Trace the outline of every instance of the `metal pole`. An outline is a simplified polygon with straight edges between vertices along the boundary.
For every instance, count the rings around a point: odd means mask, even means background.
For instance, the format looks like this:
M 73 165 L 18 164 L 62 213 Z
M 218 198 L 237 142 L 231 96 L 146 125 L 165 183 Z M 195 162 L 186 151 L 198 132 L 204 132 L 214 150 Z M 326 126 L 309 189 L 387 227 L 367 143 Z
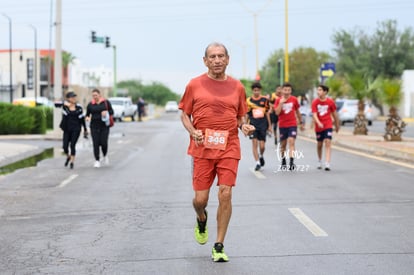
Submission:
M 28 25 L 33 29 L 34 33 L 34 90 L 35 104 L 37 104 L 38 88 L 38 63 L 37 44 L 37 29 L 32 25 Z
M 50 14 L 49 25 L 50 23 L 49 30 L 49 41 L 48 60 L 48 94 L 47 96 L 49 99 L 52 98 L 51 85 L 52 67 L 52 57 L 51 53 L 52 43 L 52 37 L 53 21 L 52 16 L 53 4 L 53 0 L 50 0 Z
M 289 62 L 288 43 L 288 0 L 285 0 L 285 81 L 288 82 L 289 80 Z
M 280 60 L 280 81 L 279 79 L 280 83 L 280 87 L 281 86 L 283 85 L 283 81 L 284 71 L 283 73 L 284 69 L 284 63 L 282 58 L 278 60 Z
M 254 25 L 255 39 L 256 57 L 256 80 L 260 80 L 259 69 L 259 61 L 258 44 L 258 37 L 257 20 L 257 13 L 255 13 L 253 14 L 254 18 Z
M 9 20 L 9 64 L 10 72 L 9 74 L 10 78 L 9 82 L 10 96 L 10 103 L 14 102 L 13 101 L 13 91 L 12 74 L 12 22 L 11 18 L 7 15 L 3 13 L 1 14 Z
M 270 4 L 272 0 L 268 0 L 261 9 L 256 12 L 253 11 L 246 6 L 240 1 L 239 1 L 241 5 L 245 8 L 247 12 L 251 13 L 254 17 L 254 26 L 255 38 L 256 56 L 256 80 L 260 80 L 259 69 L 258 46 L 258 40 L 257 21 L 257 16 Z
M 115 45 L 111 46 L 113 47 L 113 76 L 114 80 L 113 87 L 113 96 L 116 97 L 117 95 L 117 62 L 116 51 L 116 47 Z
M 54 70 L 54 99 L 61 99 L 63 95 L 62 94 L 62 66 L 61 37 L 62 17 L 61 13 L 62 9 L 62 5 L 61 0 L 56 0 L 56 10 L 55 33 L 55 47 Z M 58 131 L 59 127 L 60 117 L 60 112 L 58 108 L 54 108 L 54 117 L 53 121 L 54 131 Z

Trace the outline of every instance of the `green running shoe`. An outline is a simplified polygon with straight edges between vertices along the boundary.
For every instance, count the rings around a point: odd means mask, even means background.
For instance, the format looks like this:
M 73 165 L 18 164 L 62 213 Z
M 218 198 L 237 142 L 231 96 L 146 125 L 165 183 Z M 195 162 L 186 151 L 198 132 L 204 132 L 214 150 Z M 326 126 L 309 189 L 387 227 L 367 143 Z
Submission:
M 222 243 L 215 243 L 213 248 L 212 251 L 212 260 L 215 262 L 228 262 L 229 260 L 228 256 L 226 255 L 224 251 L 224 247 Z
M 205 209 L 206 220 L 202 222 L 197 219 L 196 225 L 194 229 L 194 235 L 197 242 L 202 245 L 206 243 L 208 241 L 208 237 L 207 218 L 207 212 Z

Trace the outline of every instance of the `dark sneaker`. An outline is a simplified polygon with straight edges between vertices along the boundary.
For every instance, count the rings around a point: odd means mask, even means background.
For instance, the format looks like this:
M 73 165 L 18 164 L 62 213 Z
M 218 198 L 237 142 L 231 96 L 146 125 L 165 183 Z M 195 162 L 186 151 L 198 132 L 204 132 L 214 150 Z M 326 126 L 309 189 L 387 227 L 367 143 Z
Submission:
M 325 167 L 325 171 L 330 171 L 331 170 L 330 167 Z
M 261 165 L 259 164 L 257 164 L 255 168 L 255 171 L 259 171 L 261 169 Z
M 291 171 L 295 171 L 296 169 L 296 165 L 293 163 L 292 162 L 289 166 L 289 170 Z
M 215 243 L 213 248 L 212 251 L 212 260 L 215 262 L 228 262 L 229 260 L 228 256 L 226 255 L 224 251 L 224 247 L 222 243 Z
M 206 220 L 202 222 L 197 219 L 196 225 L 194 229 L 194 236 L 196 240 L 198 243 L 203 245 L 204 244 L 208 241 L 208 237 L 207 218 L 207 212 L 205 209 Z
M 265 161 L 263 157 L 260 157 L 259 159 L 261 167 L 262 166 L 266 165 L 265 164 Z
M 74 163 L 72 161 L 70 164 L 70 169 L 73 169 L 74 167 Z
M 70 159 L 70 157 L 67 157 L 67 158 L 64 165 L 66 168 L 68 166 Z

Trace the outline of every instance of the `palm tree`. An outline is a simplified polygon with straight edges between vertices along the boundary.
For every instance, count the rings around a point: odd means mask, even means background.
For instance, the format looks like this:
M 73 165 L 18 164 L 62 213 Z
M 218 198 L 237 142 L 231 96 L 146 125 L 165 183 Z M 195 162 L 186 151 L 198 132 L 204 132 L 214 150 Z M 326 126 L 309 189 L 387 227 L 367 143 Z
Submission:
M 402 141 L 401 136 L 403 131 L 405 130 L 406 124 L 401 118 L 398 114 L 397 106 L 399 105 L 402 99 L 401 84 L 400 80 L 392 79 L 384 79 L 382 87 L 383 94 L 382 92 L 383 102 L 390 107 L 388 117 L 386 121 L 384 139 L 387 141 Z
M 354 120 L 354 135 L 368 135 L 367 121 L 364 113 L 365 105 L 364 101 L 368 94 L 364 77 L 357 73 L 356 73 L 345 76 L 350 87 L 350 92 L 352 96 L 358 100 L 358 112 Z
M 325 84 L 330 88 L 329 94 L 332 98 L 337 99 L 335 98 L 340 98 L 344 97 L 347 93 L 345 80 L 342 77 L 335 75 L 327 79 Z

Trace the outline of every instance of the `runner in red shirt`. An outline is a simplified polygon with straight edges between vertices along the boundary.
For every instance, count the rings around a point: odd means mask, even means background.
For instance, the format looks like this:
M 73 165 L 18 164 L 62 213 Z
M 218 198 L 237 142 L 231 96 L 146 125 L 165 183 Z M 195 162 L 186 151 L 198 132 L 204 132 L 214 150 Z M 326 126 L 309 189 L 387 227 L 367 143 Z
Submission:
M 274 106 L 276 115 L 278 115 L 279 124 L 280 142 L 280 149 L 278 157 L 281 161 L 281 170 L 289 170 L 294 171 L 296 167 L 294 163 L 295 147 L 295 142 L 297 134 L 297 123 L 300 122 L 300 129 L 304 131 L 304 126 L 302 122 L 301 114 L 299 110 L 300 106 L 297 98 L 291 95 L 292 91 L 292 85 L 289 83 L 284 83 L 282 87 L 282 96 L 276 100 Z M 290 161 L 288 166 L 286 166 L 286 157 L 289 155 Z M 287 144 L 289 149 L 286 151 Z
M 327 86 L 323 85 L 319 85 L 317 89 L 318 98 L 315 99 L 312 103 L 312 109 L 313 117 L 315 124 L 315 128 L 317 143 L 317 150 L 318 158 L 319 162 L 318 169 L 322 169 L 322 153 L 324 143 L 325 145 L 325 170 L 330 171 L 331 148 L 331 144 L 333 128 L 332 116 L 335 122 L 335 129 L 338 133 L 340 126 L 339 119 L 336 110 L 336 104 L 332 99 L 327 97 L 329 90 Z
M 187 153 L 193 157 L 193 187 L 195 194 L 193 201 L 193 205 L 197 215 L 197 221 L 194 231 L 197 242 L 204 245 L 208 240 L 207 219 L 207 208 L 210 190 L 216 175 L 218 179 L 217 183 L 219 187 L 218 198 L 219 203 L 217 213 L 217 236 L 212 252 L 212 259 L 216 262 L 228 262 L 228 257 L 224 252 L 223 245 L 232 211 L 232 187 L 235 186 L 238 166 L 241 155 L 238 134 L 239 127 L 246 136 L 255 130 L 253 126 L 245 123 L 245 115 L 247 111 L 246 98 L 244 86 L 237 80 L 227 75 L 225 71 L 229 61 L 228 51 L 224 45 L 219 43 L 212 43 L 206 48 L 203 60 L 209 72 L 192 79 L 188 84 L 178 107 L 182 110 L 181 119 L 184 126 L 190 135 L 190 143 Z

